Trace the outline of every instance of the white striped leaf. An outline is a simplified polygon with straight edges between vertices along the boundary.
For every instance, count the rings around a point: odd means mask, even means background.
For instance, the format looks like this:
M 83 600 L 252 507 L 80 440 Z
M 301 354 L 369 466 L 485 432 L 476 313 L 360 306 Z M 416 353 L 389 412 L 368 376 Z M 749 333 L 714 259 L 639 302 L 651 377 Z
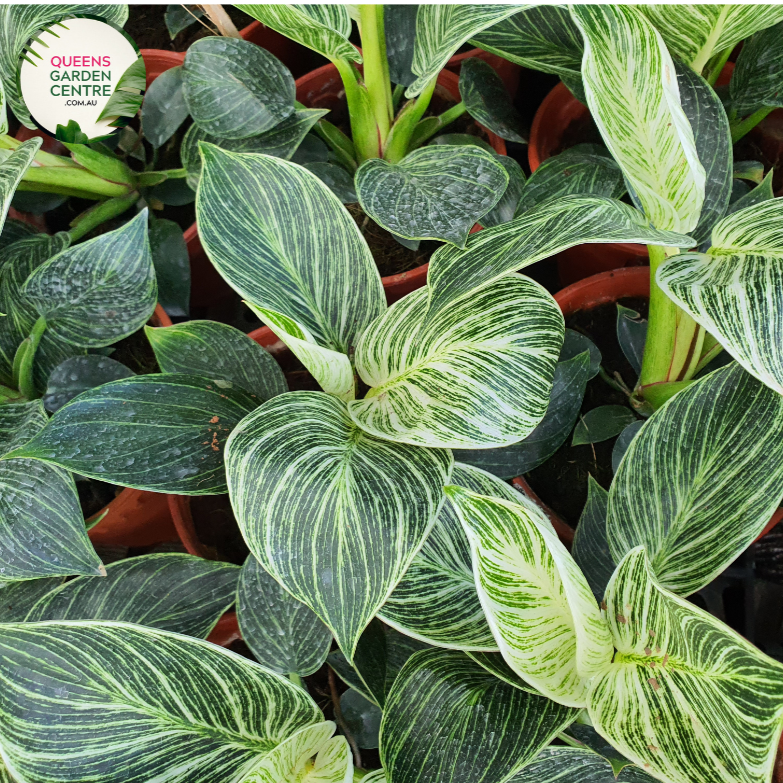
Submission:
M 386 306 L 380 276 L 359 228 L 331 190 L 309 171 L 293 163 L 264 155 L 231 153 L 202 142 L 203 169 L 197 197 L 197 215 L 201 240 L 217 270 L 242 297 L 256 306 L 276 312 L 300 325 L 321 347 L 348 354 L 365 327 L 384 311 Z
M 356 172 L 355 185 L 359 200 L 365 212 L 380 225 L 392 233 L 407 239 L 431 239 L 442 240 L 464 248 L 471 227 L 500 200 L 509 182 L 509 176 L 494 154 L 475 146 L 434 145 L 415 150 L 396 165 L 378 158 L 365 161 Z
M 343 4 L 278 4 L 240 4 L 236 7 L 276 31 L 332 60 L 337 59 L 352 60 L 358 63 L 362 62 L 360 51 L 348 40 L 351 33 L 351 20 L 347 7 Z
M 361 428 L 377 436 L 405 443 L 442 448 L 485 448 L 508 445 L 526 437 L 545 415 L 564 332 L 562 313 L 550 295 L 540 285 L 521 275 L 507 275 L 468 299 L 464 299 L 434 320 L 425 320 L 428 288 L 418 289 L 393 305 L 361 338 L 355 356 L 357 373 L 372 388 L 365 398 L 349 403 L 349 414 Z
M 153 313 L 157 302 L 157 285 L 147 233 L 147 209 L 119 228 L 64 250 L 38 267 L 27 279 L 22 292 L 46 320 L 47 330 L 53 337 L 80 347 L 103 347 L 128 336 L 143 326 Z
M 712 581 L 759 535 L 783 497 L 783 398 L 731 363 L 682 390 L 648 420 L 631 443 L 610 487 L 607 528 L 610 551 L 616 563 L 638 545 L 645 545 L 657 578 L 664 587 L 684 596 L 694 593 Z
M 0 623 L 12 623 L 24 621 L 34 605 L 48 593 L 63 584 L 64 577 L 46 577 L 21 581 L 0 581 Z
M 227 491 L 223 455 L 229 433 L 262 400 L 225 380 L 181 374 L 148 374 L 112 382 L 83 393 L 59 410 L 30 442 L 16 450 L 11 456 L 40 460 L 95 479 L 147 490 L 191 495 L 218 494 Z
M 606 197 L 570 195 L 540 205 L 509 222 L 477 233 L 470 237 L 464 251 L 449 245 L 438 248 L 431 258 L 428 275 L 430 318 L 456 300 L 471 294 L 510 272 L 516 271 L 576 245 L 588 243 L 637 243 L 687 247 L 693 244 L 690 236 L 652 229 L 639 211 L 623 203 Z
M 296 731 L 322 720 L 321 712 L 303 689 L 247 659 L 204 641 L 131 624 L 102 621 L 5 624 L 0 635 L 0 709 L 3 720 L 2 751 L 12 776 L 29 783 L 81 781 L 115 783 L 119 769 L 125 782 L 136 783 L 154 780 L 163 783 L 242 783 L 256 765 Z
M 386 783 L 386 779 L 385 770 L 381 769 L 375 770 L 366 775 L 362 780 L 366 783 Z
M 541 696 L 523 691 L 500 680 L 461 652 L 435 649 L 416 653 L 403 667 L 386 704 L 381 725 L 380 754 L 388 783 L 502 783 L 512 777 L 576 717 L 576 711 Z
M 263 569 L 254 556 L 250 554 L 242 567 L 237 590 L 237 615 L 242 637 L 260 663 L 277 672 L 286 676 L 293 673 L 303 676 L 311 675 L 322 666 L 329 652 L 332 636 L 330 631 L 310 608 L 296 599 L 289 593 Z
M 541 5 L 515 14 L 497 23 L 474 36 L 471 43 L 521 66 L 548 73 L 554 73 L 572 80 L 581 80 L 580 72 L 583 53 L 583 42 L 581 34 L 565 7 Z
M 650 222 L 657 228 L 687 233 L 697 225 L 704 198 L 705 171 L 698 157 L 691 127 L 682 109 L 674 64 L 660 35 L 641 13 L 633 7 L 613 5 L 573 5 L 570 12 L 586 39 L 582 74 L 588 106 L 606 145 L 620 166 Z
M 442 487 L 451 474 L 452 458 L 450 452 L 416 448 L 380 440 L 363 432 L 350 418 L 345 404 L 329 394 L 302 391 L 276 396 L 243 420 L 227 443 L 227 469 L 230 497 L 243 536 L 261 565 L 296 598 L 309 606 L 331 630 L 346 657 L 351 660 L 360 635 L 401 578 L 430 529 L 442 502 Z
M 33 138 L 22 143 L 7 157 L 0 164 L 0 230 L 3 227 L 9 207 L 17 186 L 25 173 L 32 163 L 35 155 L 42 143 L 42 138 Z M 0 6 L 0 40 L 8 37 L 10 31 L 5 29 L 8 11 L 13 6 Z M 0 69 L 7 68 L 7 63 L 3 62 L 5 53 L 0 47 Z M 16 58 L 14 58 L 14 84 L 16 84 Z M 0 92 L 2 92 L 2 81 L 0 81 Z M 0 70 L 0 80 L 3 75 Z
M 783 9 L 780 5 L 762 4 L 715 4 L 701 5 L 689 4 L 667 5 L 652 4 L 637 6 L 655 26 L 662 36 L 672 54 L 685 61 L 697 72 L 702 70 L 712 55 L 734 46 L 757 31 L 770 26 L 783 19 Z
M 608 510 L 608 492 L 589 474 L 588 479 L 588 496 L 575 533 L 571 552 L 575 561 L 582 571 L 597 600 L 602 600 L 607 585 L 615 569 L 615 563 L 610 552 L 606 529 Z
M 732 213 L 715 225 L 712 235 L 712 246 L 707 254 L 693 253 L 676 256 L 661 266 L 656 278 L 662 290 L 720 342 L 723 347 L 749 372 L 778 393 L 783 393 L 783 354 L 779 351 L 783 328 L 780 315 L 783 310 L 783 199 L 771 199 Z
M 230 139 L 211 135 L 195 123 L 190 127 L 183 138 L 180 150 L 182 164 L 187 172 L 187 183 L 195 191 L 201 174 L 202 164 L 199 148 L 199 142 L 206 142 L 233 152 L 246 153 L 261 153 L 286 159 L 290 159 L 308 133 L 319 119 L 329 113 L 326 109 L 300 109 L 264 133 L 240 139 Z
M 659 585 L 642 546 L 631 551 L 618 568 L 606 592 L 606 614 L 617 651 L 611 667 L 593 681 L 589 698 L 589 714 L 595 728 L 623 754 L 664 783 L 720 782 L 765 783 L 770 780 L 783 720 L 783 667 L 712 616 Z
M 444 504 L 428 537 L 401 580 L 378 614 L 380 618 L 403 633 L 435 646 L 466 650 L 498 650 L 497 645 L 486 621 L 476 590 L 469 544 L 452 504 Z M 505 482 L 482 470 L 456 463 L 450 482 L 479 494 L 505 499 L 525 505 L 533 503 Z
M 521 678 L 558 703 L 578 707 L 585 706 L 589 680 L 607 667 L 611 659 L 612 647 L 608 629 L 586 580 L 541 511 L 533 507 L 482 496 L 454 486 L 447 486 L 445 490 L 450 502 L 454 504 L 470 543 L 477 589 L 487 620 L 507 663 Z
M 480 222 L 483 227 L 496 226 L 513 220 L 526 180 L 524 172 L 520 164 L 514 159 L 507 156 L 497 156 L 497 160 L 503 165 L 509 177 L 509 182 L 501 198 L 493 208 L 482 217 Z
M 127 622 L 201 638 L 207 637 L 221 616 L 234 602 L 240 568 L 236 566 L 178 553 L 159 553 L 135 557 L 109 564 L 103 577 L 81 576 L 44 595 L 31 609 L 25 620 L 31 622 L 50 620 L 106 620 Z
M 509 783 L 655 783 L 656 779 L 637 767 L 628 765 L 617 776 L 608 760 L 592 750 L 573 747 L 552 746 L 543 750 L 538 756 L 519 773 L 513 777 Z
M 430 5 L 420 5 L 416 20 L 416 34 L 412 65 L 412 71 L 418 78 L 406 89 L 406 96 L 410 98 L 417 95 L 433 80 L 462 45 L 477 34 L 498 22 L 520 11 L 530 8 L 533 4 L 511 5 L 459 5 L 434 4 Z
M 353 779 L 353 764 L 350 748 L 344 736 L 333 737 L 335 723 L 329 720 L 322 723 L 305 727 L 282 743 L 262 761 L 260 765 L 241 783 L 351 783 Z
M 82 392 L 111 381 L 132 377 L 135 373 L 124 365 L 106 356 L 94 354 L 83 356 L 77 356 L 67 359 L 56 367 L 50 374 L 43 400 L 44 406 L 49 413 L 54 413 Z
M 41 577 L 78 574 L 101 575 L 106 571 L 88 539 L 73 477 L 64 470 L 29 459 L 10 459 L 5 457 L 0 460 L 0 580 L 27 580 Z M 0 406 L 0 454 L 6 454 L 25 444 L 46 425 L 47 418 L 39 399 L 31 403 Z
M 283 341 L 319 384 L 324 391 L 346 402 L 355 399 L 355 384 L 354 371 L 350 360 L 346 354 L 320 346 L 306 328 L 292 319 L 270 309 L 258 307 L 248 302 L 247 304 L 272 331 Z
M 295 91 L 294 79 L 289 70 L 273 55 L 260 46 L 238 38 L 218 36 L 208 36 L 197 41 L 188 48 L 182 68 L 184 98 L 189 112 L 198 126 L 212 135 L 230 139 L 240 139 L 259 135 L 270 130 L 294 113 Z
M 496 677 L 511 685 L 529 693 L 540 694 L 538 690 L 519 677 L 507 663 L 500 652 L 487 652 L 465 651 L 469 658 L 470 658 Z
M 124 25 L 128 17 L 128 6 L 124 4 L 111 5 L 95 4 L 19 4 L 0 5 L 0 81 L 4 87 L 8 104 L 17 118 L 30 129 L 35 127 L 20 91 L 17 76 L 19 58 L 30 39 L 40 30 L 60 21 L 73 14 L 81 14 L 94 15 L 120 26 Z
M 183 373 L 218 378 L 228 381 L 265 400 L 289 390 L 284 374 L 272 356 L 244 333 L 234 327 L 214 321 L 194 320 L 166 327 L 145 327 L 145 332 L 154 351 L 160 370 L 165 373 Z
M 783 30 L 783 22 L 779 22 L 773 26 L 756 33 L 745 42 L 737 59 L 730 83 L 731 107 L 740 117 L 751 114 L 764 107 L 783 107 L 783 52 L 778 44 Z

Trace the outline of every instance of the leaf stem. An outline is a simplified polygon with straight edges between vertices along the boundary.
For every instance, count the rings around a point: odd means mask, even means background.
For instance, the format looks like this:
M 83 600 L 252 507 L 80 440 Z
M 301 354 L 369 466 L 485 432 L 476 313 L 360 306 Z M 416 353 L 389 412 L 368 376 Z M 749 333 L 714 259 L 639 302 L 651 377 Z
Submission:
M 736 123 L 731 123 L 731 136 L 733 144 L 737 142 L 764 119 L 769 114 L 773 111 L 775 107 L 765 107 L 761 108 L 743 120 Z
M 726 48 L 713 57 L 706 65 L 707 73 L 705 77 L 706 81 L 713 87 L 716 83 L 734 47 L 732 46 Z
M 392 117 L 392 97 L 384 29 L 384 4 L 360 4 L 359 8 L 364 80 L 377 125 L 381 144 L 385 143 L 390 130 Z
M 22 395 L 29 400 L 37 399 L 37 395 L 33 378 L 34 361 L 38 346 L 47 326 L 45 318 L 41 315 L 35 323 L 30 334 L 17 349 L 17 355 L 14 360 L 14 368 L 15 380 Z
M 437 117 L 429 117 L 419 122 L 414 130 L 409 143 L 409 151 L 419 147 L 431 138 L 442 129 L 453 122 L 466 112 L 466 108 L 464 102 L 460 102 Z
M 118 216 L 134 205 L 139 198 L 139 194 L 135 191 L 122 197 L 114 198 L 100 202 L 76 217 L 70 224 L 71 228 L 68 232 L 72 243 L 77 241 L 101 224 L 110 219 Z
M 404 158 L 410 148 L 410 142 L 416 127 L 429 106 L 436 84 L 437 79 L 433 78 L 416 98 L 408 102 L 400 112 L 391 129 L 384 152 L 384 158 L 392 163 L 397 163 Z
M 291 682 L 296 685 L 300 687 L 305 688 L 301 676 L 296 672 L 289 672 L 288 677 Z
M 356 152 L 356 159 L 360 163 L 367 159 L 381 157 L 381 147 L 378 130 L 373 109 L 367 89 L 357 78 L 357 71 L 346 61 L 336 57 L 332 61 L 340 74 L 345 91 L 349 114 L 354 147 Z

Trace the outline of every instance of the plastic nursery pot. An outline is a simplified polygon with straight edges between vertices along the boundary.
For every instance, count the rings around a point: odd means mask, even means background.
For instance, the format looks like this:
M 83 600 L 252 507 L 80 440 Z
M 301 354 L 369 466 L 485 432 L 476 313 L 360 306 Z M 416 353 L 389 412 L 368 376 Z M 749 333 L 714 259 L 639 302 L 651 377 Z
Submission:
M 623 298 L 650 298 L 650 282 L 649 269 L 645 267 L 630 267 L 608 271 L 585 278 L 561 290 L 554 297 L 566 319 L 578 311 L 591 310 L 601 305 L 616 302 Z M 783 520 L 783 507 L 779 507 L 775 512 L 756 540 L 761 539 Z M 555 525 L 559 535 L 561 530 Z
M 568 147 L 579 143 L 579 136 L 590 129 L 592 122 L 588 108 L 576 99 L 564 83 L 560 82 L 548 94 L 535 114 L 531 129 L 527 155 L 532 173 L 546 160 L 563 150 L 564 142 L 569 136 Z M 561 252 L 556 256 L 560 281 L 565 286 L 591 275 L 624 267 L 643 266 L 649 263 L 647 248 L 643 245 L 627 243 L 597 243 L 579 245 Z M 717 82 L 718 87 L 729 83 L 734 67 L 734 63 L 726 63 Z M 781 152 L 783 152 L 783 133 L 781 133 Z
M 260 46 L 278 58 L 292 73 L 296 77 L 303 74 L 307 67 L 307 61 L 310 51 L 301 45 L 257 21 L 253 21 L 239 32 L 241 37 L 245 40 Z
M 89 531 L 88 535 L 93 544 L 138 547 L 151 546 L 160 543 L 178 540 L 177 530 L 173 522 L 166 494 L 126 488 L 105 507 L 91 517 L 88 521 L 103 517 L 99 523 Z M 151 320 L 153 326 L 170 326 L 172 322 L 166 314 L 162 307 L 158 304 Z
M 445 68 L 459 74 L 463 62 L 467 59 L 474 57 L 481 59 L 488 63 L 499 75 L 511 97 L 515 96 L 520 81 L 521 67 L 497 55 L 478 48 L 474 48 L 466 52 L 454 56 L 448 62 Z

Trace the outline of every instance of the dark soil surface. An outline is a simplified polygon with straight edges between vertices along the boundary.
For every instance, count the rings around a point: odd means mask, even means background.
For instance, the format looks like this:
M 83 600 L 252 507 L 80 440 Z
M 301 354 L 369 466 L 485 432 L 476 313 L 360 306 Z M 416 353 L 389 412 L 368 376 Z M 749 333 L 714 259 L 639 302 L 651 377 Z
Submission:
M 111 358 L 123 364 L 137 374 L 146 374 L 159 372 L 157 361 L 143 328 L 113 345 L 115 351 L 111 354 Z
M 85 478 L 80 478 L 76 483 L 77 490 L 82 511 L 84 518 L 86 519 L 97 513 L 115 498 L 122 488 L 116 486 L 108 483 Z
M 577 524 L 587 498 L 588 476 L 592 475 L 604 488 L 609 489 L 613 476 L 611 457 L 616 437 L 599 443 L 571 446 L 571 436 L 545 464 L 527 474 L 530 485 L 545 503 L 574 528 Z M 618 372 L 626 386 L 632 389 L 636 382 L 636 374 L 622 352 L 616 337 L 617 308 L 613 302 L 588 311 L 581 311 L 566 319 L 566 326 L 586 335 L 597 345 L 602 355 L 602 366 L 611 377 Z M 621 392 L 608 385 L 599 375 L 588 383 L 582 407 L 582 414 L 601 405 L 628 405 L 628 398 Z M 639 312 L 643 317 L 647 318 L 648 304 L 647 299 L 621 299 L 620 303 Z
M 239 565 L 243 564 L 249 552 L 240 532 L 227 494 L 208 496 L 196 496 L 191 498 L 190 505 L 193 520 L 197 535 L 200 541 L 207 550 L 210 558 Z

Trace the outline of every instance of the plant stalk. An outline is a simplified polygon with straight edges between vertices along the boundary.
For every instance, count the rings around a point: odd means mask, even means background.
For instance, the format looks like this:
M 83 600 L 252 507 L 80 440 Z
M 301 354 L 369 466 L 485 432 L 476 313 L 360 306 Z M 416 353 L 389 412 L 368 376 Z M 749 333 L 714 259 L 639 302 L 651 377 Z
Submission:
M 134 205 L 139 198 L 139 194 L 135 191 L 124 196 L 100 202 L 76 217 L 70 224 L 69 234 L 72 244 L 106 221 L 118 216 Z
M 452 123 L 466 112 L 466 108 L 464 102 L 460 102 L 437 117 L 432 117 L 426 118 L 418 123 L 411 137 L 409 144 L 409 151 L 417 148 L 426 142 L 442 129 Z
M 769 114 L 773 111 L 775 107 L 763 107 L 758 110 L 743 120 L 731 125 L 731 132 L 732 144 L 736 143 L 765 118 Z
M 336 58 L 332 60 L 340 74 L 345 90 L 349 113 L 354 146 L 358 164 L 370 158 L 377 158 L 381 156 L 381 146 L 374 113 L 369 94 L 365 86 L 359 83 L 356 71 L 347 61 Z
M 428 107 L 436 85 L 436 78 L 433 78 L 425 87 L 417 98 L 407 103 L 400 112 L 391 129 L 384 152 L 384 158 L 391 163 L 397 163 L 402 160 L 409 150 L 411 139 L 418 124 Z
M 241 36 L 233 22 L 221 4 L 201 4 L 201 7 L 211 21 L 216 27 L 220 35 L 226 37 L 230 37 L 239 39 Z
M 713 87 L 716 83 L 734 47 L 728 47 L 712 58 L 707 64 L 707 73 L 705 77 L 706 81 Z
M 380 4 L 375 5 L 359 4 L 364 80 L 376 122 L 381 144 L 384 144 L 389 133 L 392 120 L 392 94 L 386 49 L 384 25 L 384 5 Z
M 36 399 L 37 395 L 33 379 L 33 372 L 35 355 L 47 325 L 44 317 L 39 317 L 35 323 L 29 337 L 25 339 L 18 349 L 14 361 L 14 379 L 21 394 L 29 400 Z
M 695 321 L 672 301 L 666 295 L 656 284 L 656 271 L 667 258 L 678 253 L 678 249 L 649 244 L 650 268 L 650 284 L 649 323 L 640 379 L 643 396 L 656 408 L 682 386 L 675 388 L 672 384 L 688 381 L 693 377 L 700 358 L 705 333 Z

